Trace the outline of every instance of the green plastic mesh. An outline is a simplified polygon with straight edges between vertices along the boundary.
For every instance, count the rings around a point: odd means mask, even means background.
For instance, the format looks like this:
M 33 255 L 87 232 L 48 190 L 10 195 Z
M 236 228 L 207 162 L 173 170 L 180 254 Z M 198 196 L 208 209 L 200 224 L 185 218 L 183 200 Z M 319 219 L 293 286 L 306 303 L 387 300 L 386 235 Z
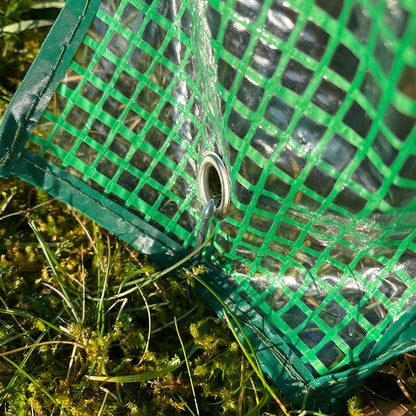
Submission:
M 92 188 L 144 219 L 163 232 L 172 233 L 172 237 L 186 246 L 192 246 L 200 202 L 188 190 L 196 180 L 198 151 L 205 133 L 204 126 L 208 121 L 201 103 L 202 95 L 198 87 L 202 80 L 196 57 L 193 53 L 189 36 L 194 32 L 191 15 L 186 6 L 178 11 L 186 31 L 176 33 L 172 24 L 163 14 L 171 13 L 169 3 L 152 6 L 153 14 L 149 13 L 149 5 L 127 2 L 103 3 L 58 88 L 26 146 L 45 159 L 85 182 Z M 113 16 L 118 9 L 117 20 Z
M 70 203 L 144 252 L 166 259 L 194 246 L 203 205 L 197 185 L 198 166 L 206 149 L 219 153 L 231 175 L 231 207 L 226 217 L 217 224 L 215 239 L 204 260 L 214 268 L 207 280 L 243 321 L 269 377 L 294 400 L 301 404 L 306 393 L 311 407 L 332 405 L 335 409 L 378 364 L 392 355 L 416 348 L 415 318 L 416 284 L 416 146 L 416 5 L 413 1 L 383 0 L 290 0 L 171 1 L 109 0 L 88 3 L 85 10 L 78 0 L 71 1 L 79 9 L 78 26 L 59 20 L 36 62 L 3 120 L 0 147 L 0 171 L 5 177 L 12 172 Z M 53 47 L 55 36 L 62 43 Z M 73 45 L 74 53 L 67 52 L 68 45 Z

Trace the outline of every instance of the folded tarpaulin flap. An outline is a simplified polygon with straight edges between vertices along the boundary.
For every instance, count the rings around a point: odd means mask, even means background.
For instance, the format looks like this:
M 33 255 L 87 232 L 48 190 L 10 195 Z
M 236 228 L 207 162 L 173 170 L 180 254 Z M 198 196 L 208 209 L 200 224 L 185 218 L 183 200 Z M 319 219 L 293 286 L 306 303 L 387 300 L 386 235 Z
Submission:
M 69 0 L 3 118 L 0 130 L 0 175 L 17 175 L 75 207 L 136 248 L 163 264 L 170 264 L 195 247 L 205 205 L 214 197 L 217 211 L 214 240 L 202 257 L 210 271 L 204 279 L 239 319 L 268 377 L 299 406 L 339 412 L 362 380 L 388 358 L 415 348 L 416 244 L 416 154 L 414 150 L 416 111 L 416 5 L 412 0 L 356 1 L 217 1 Z M 201 288 L 218 315 L 223 315 L 223 305 Z

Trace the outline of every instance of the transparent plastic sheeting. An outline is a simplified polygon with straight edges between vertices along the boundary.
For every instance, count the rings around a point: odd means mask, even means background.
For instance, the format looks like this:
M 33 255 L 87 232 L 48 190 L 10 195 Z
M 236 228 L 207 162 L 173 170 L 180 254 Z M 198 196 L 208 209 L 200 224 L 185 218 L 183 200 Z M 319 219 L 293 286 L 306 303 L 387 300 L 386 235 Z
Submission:
M 215 238 L 204 259 L 213 269 L 206 279 L 243 322 L 268 376 L 300 407 L 307 397 L 307 407 L 339 410 L 364 377 L 390 356 L 415 348 L 416 240 L 416 133 L 416 3 L 409 0 L 312 1 L 231 0 L 187 1 L 93 0 L 86 5 L 77 0 L 68 3 L 3 120 L 0 153 L 0 172 L 5 176 L 15 173 L 76 207 L 143 252 L 165 260 L 195 246 L 197 224 L 204 208 L 198 189 L 197 176 L 201 157 L 208 149 L 220 155 L 231 176 L 231 206 L 227 216 L 216 224 Z

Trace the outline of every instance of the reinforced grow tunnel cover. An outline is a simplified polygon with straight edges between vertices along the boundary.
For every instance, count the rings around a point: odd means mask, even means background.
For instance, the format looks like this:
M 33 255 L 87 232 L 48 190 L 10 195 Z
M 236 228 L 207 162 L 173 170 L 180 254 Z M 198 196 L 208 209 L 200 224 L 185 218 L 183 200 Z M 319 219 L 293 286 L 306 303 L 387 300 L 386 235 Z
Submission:
M 241 320 L 268 377 L 300 407 L 306 395 L 307 407 L 338 411 L 364 378 L 388 357 L 416 348 L 416 145 L 416 3 L 412 0 L 291 0 L 286 2 L 277 0 L 174 0 L 68 0 L 37 58 L 5 114 L 0 131 L 0 174 L 15 174 L 79 209 L 139 250 L 168 264 L 196 245 L 196 232 L 207 200 L 219 193 L 222 207 L 213 242 L 203 259 L 212 269 L 205 279 Z

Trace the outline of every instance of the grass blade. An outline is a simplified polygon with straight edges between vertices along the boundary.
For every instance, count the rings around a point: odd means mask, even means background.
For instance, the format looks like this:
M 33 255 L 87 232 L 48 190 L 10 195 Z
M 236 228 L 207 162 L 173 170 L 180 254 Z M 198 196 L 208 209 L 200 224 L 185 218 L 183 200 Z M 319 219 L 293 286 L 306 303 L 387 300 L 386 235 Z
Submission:
M 38 347 L 47 345 L 58 344 L 68 344 L 77 346 L 85 349 L 86 348 L 84 345 L 71 341 L 46 341 L 44 342 L 40 342 L 23 347 L 14 349 L 9 351 L 2 352 L 0 353 L 0 357 L 4 357 L 4 356 L 13 354 L 17 352 L 24 351 L 24 350 Z
M 194 399 L 195 404 L 196 412 L 198 416 L 200 415 L 197 401 L 194 387 L 190 369 L 189 364 L 187 357 L 186 352 L 179 330 L 177 323 L 176 317 L 174 317 L 175 326 L 178 337 L 184 354 L 184 358 L 186 365 L 190 381 L 192 391 Z
M 0 214 L 2 214 L 5 210 L 10 202 L 13 198 L 15 194 L 13 191 L 11 194 L 0 203 Z
M 0 396 L 0 406 L 2 406 L 5 399 L 9 391 L 11 391 L 14 387 L 17 381 L 17 373 L 15 373 L 12 378 L 9 382 L 7 386 L 4 390 Z M 32 347 L 25 356 L 22 361 L 20 365 L 22 367 L 26 364 L 34 350 L 35 350 L 35 347 Z M 37 343 L 41 341 L 41 339 L 48 333 L 48 329 L 41 334 L 40 335 L 36 341 Z
M 20 22 L 7 25 L 2 28 L 2 32 L 5 33 L 13 33 L 11 34 L 19 33 L 26 30 L 44 27 L 52 26 L 54 22 L 54 20 L 35 20 L 31 19 L 33 20 L 25 20 Z
M 97 416 L 101 416 L 103 413 L 107 399 L 108 396 L 108 392 L 106 392 L 101 406 L 98 414 L 97 415 Z
M 132 286 L 136 286 L 123 292 L 113 296 L 106 300 L 113 300 L 121 298 L 137 290 L 136 285 L 142 283 L 139 287 L 143 287 L 155 281 L 176 269 L 190 260 L 201 250 L 209 244 L 215 233 L 212 233 L 209 238 L 206 239 L 201 245 L 186 256 L 173 265 L 162 271 L 153 274 L 145 279 L 143 278 L 127 282 L 124 286 L 127 287 Z
M 277 403 L 281 409 L 285 416 L 290 416 L 286 408 L 273 391 L 265 379 L 263 372 L 262 372 L 260 364 L 253 347 L 240 322 L 230 309 L 221 298 L 207 283 L 197 276 L 195 274 L 194 278 L 201 284 L 220 302 L 224 309 L 224 316 L 230 329 L 232 332 L 236 340 L 256 374 L 262 382 L 263 385 Z M 251 355 L 247 350 L 244 345 L 241 341 L 236 332 L 227 315 L 227 313 L 231 316 L 233 320 L 239 329 L 251 351 Z
M 50 267 L 57 278 L 60 284 L 63 285 L 62 279 L 59 275 L 58 271 L 62 274 L 69 283 L 74 291 L 78 294 L 75 286 L 67 272 L 62 267 L 54 254 L 50 249 L 48 245 L 45 241 L 41 235 L 34 222 L 32 220 L 29 224 L 35 234 L 35 235 L 39 242 Z
M 6 309 L 0 308 L 0 314 L 13 315 L 24 317 L 28 318 L 35 319 L 59 333 L 68 337 L 71 338 L 75 339 L 75 337 L 68 333 L 51 323 L 41 318 L 34 317 L 34 316 L 28 313 L 20 311 L 10 309 Z M 58 315 L 57 313 L 57 318 L 59 318 L 61 314 L 60 312 Z
M 250 411 L 243 416 L 249 416 L 256 415 L 260 414 L 260 410 L 266 405 L 270 397 L 269 394 L 264 394 L 262 398 L 258 404 Z
M 103 282 L 101 289 L 101 295 L 97 307 L 97 328 L 100 336 L 104 336 L 105 322 L 105 318 L 104 301 L 109 277 L 112 270 L 115 264 L 117 258 L 121 250 L 121 245 L 118 246 L 116 251 L 112 257 L 111 253 L 110 240 L 107 241 L 108 247 L 108 260 Z
M 181 405 L 182 403 L 188 411 L 189 411 L 192 416 L 197 416 L 192 410 L 187 403 L 179 394 L 178 396 L 181 401 Z
M 56 257 L 42 237 L 39 231 L 33 221 L 29 223 L 38 240 L 41 245 L 42 250 L 47 260 L 48 264 L 51 269 L 53 274 L 56 278 L 60 287 L 62 294 L 65 299 L 64 306 L 69 315 L 74 314 L 77 322 L 81 322 L 79 318 L 76 314 L 76 308 L 71 298 L 68 294 L 68 290 L 72 289 L 71 290 L 77 297 L 79 301 L 82 301 L 78 292 L 72 280 L 65 270 L 61 266 Z M 69 289 L 60 276 L 60 272 L 65 277 L 65 281 L 68 282 L 71 287 Z M 66 308 L 68 303 L 71 307 L 72 313 Z
M 57 402 L 55 398 L 51 396 L 47 390 L 42 386 L 29 374 L 20 366 L 11 360 L 6 357 L 2 358 L 8 362 L 8 363 L 12 365 L 25 377 L 29 380 L 40 390 L 61 410 L 64 415 L 68 416 L 68 415 L 63 407 Z
M 51 1 L 46 1 L 44 2 L 36 2 L 32 4 L 31 5 L 31 9 L 38 9 L 57 8 L 62 8 L 65 6 L 65 2 Z
M 173 363 L 158 370 L 135 374 L 120 376 L 87 376 L 88 379 L 94 381 L 106 382 L 125 383 L 129 383 L 146 381 L 154 379 L 165 375 L 176 370 L 178 368 L 185 362 L 181 361 L 177 357 L 173 362 Z

